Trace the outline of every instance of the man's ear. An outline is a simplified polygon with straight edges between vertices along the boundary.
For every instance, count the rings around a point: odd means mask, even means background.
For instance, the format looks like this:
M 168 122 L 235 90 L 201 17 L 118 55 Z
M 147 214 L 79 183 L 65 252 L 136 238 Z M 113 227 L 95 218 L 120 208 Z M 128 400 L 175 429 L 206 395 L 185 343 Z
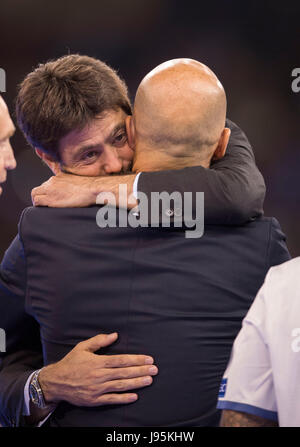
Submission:
M 132 116 L 127 116 L 125 120 L 126 130 L 128 140 L 128 144 L 133 151 L 135 147 L 135 134 L 134 121 Z
M 216 149 L 213 155 L 212 160 L 217 160 L 223 158 L 226 152 L 227 147 L 231 133 L 231 130 L 228 128 L 224 128 L 223 130 Z
M 47 165 L 54 174 L 55 175 L 56 175 L 61 172 L 60 165 L 58 161 L 57 161 L 52 157 L 48 154 L 41 150 L 37 148 L 34 149 L 38 157 L 41 158 L 44 163 L 47 164 Z

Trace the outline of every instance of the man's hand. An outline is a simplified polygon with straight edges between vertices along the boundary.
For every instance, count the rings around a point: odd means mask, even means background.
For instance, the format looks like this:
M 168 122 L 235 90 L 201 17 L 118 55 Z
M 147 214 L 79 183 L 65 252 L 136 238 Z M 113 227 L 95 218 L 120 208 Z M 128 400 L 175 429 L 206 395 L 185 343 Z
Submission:
M 35 206 L 44 206 L 61 208 L 74 207 L 85 207 L 97 204 L 96 200 L 99 193 L 112 193 L 115 198 L 115 202 L 110 204 L 118 206 L 127 206 L 131 209 L 138 204 L 134 201 L 130 201 L 128 205 L 125 203 L 127 198 L 132 192 L 135 175 L 114 176 L 92 177 L 79 176 L 65 173 L 61 173 L 52 177 L 40 186 L 32 189 L 32 201 Z M 125 184 L 127 187 L 127 193 L 126 197 L 119 197 L 119 184 Z
M 44 206 L 61 208 L 72 207 L 84 207 L 96 204 L 96 199 L 97 193 L 94 191 L 93 186 L 94 181 L 99 178 L 93 177 L 76 176 L 76 175 L 60 173 L 60 174 L 51 177 L 40 186 L 33 189 L 31 194 L 32 196 L 32 201 L 35 206 Z
M 101 334 L 79 343 L 59 362 L 47 366 L 40 371 L 39 380 L 46 403 L 57 403 L 63 400 L 78 406 L 96 406 L 116 404 L 127 404 L 135 401 L 138 397 L 136 393 L 126 393 L 126 391 L 143 387 L 151 384 L 153 380 L 151 376 L 156 375 L 158 371 L 157 367 L 153 365 L 153 358 L 145 355 L 99 355 L 94 352 L 116 341 L 118 335 L 115 333 L 107 335 Z

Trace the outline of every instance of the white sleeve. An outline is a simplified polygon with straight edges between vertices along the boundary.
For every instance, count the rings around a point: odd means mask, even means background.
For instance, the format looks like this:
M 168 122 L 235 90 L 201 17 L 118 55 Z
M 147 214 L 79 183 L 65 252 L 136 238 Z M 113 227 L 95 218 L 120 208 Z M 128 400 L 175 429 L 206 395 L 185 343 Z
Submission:
M 264 285 L 260 290 L 249 311 L 243 321 L 242 327 L 234 343 L 229 363 L 223 377 L 220 388 L 217 408 L 237 411 L 251 414 L 277 421 L 277 410 L 270 356 L 266 339 L 266 330 L 264 292 Z
M 24 388 L 24 398 L 23 415 L 26 416 L 30 416 L 30 404 L 29 389 L 29 385 L 32 377 L 35 372 L 35 370 L 28 378 Z M 50 411 L 48 415 L 37 424 L 37 427 L 41 427 L 50 416 L 53 413 L 54 409 L 51 411 Z
M 31 379 L 35 372 L 35 371 L 28 377 L 24 390 L 24 398 L 23 415 L 26 416 L 30 416 L 30 403 L 29 390 L 29 386 Z

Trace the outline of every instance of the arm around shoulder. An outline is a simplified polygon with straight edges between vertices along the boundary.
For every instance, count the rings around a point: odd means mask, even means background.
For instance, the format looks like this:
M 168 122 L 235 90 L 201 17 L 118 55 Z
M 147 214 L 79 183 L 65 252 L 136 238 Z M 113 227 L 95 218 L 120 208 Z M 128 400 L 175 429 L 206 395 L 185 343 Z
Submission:
M 204 192 L 204 216 L 206 224 L 221 224 L 236 225 L 244 223 L 263 214 L 263 205 L 265 194 L 265 185 L 264 180 L 255 163 L 255 158 L 250 144 L 242 129 L 227 119 L 227 126 L 232 130 L 226 154 L 222 159 L 212 163 L 210 170 L 200 166 L 176 170 L 153 172 L 143 172 L 139 179 L 138 190 L 150 196 L 152 192 L 160 192 L 165 191 L 170 194 L 175 191 L 179 191 L 184 198 L 184 191 L 193 193 L 192 208 L 195 216 L 196 204 L 196 192 Z

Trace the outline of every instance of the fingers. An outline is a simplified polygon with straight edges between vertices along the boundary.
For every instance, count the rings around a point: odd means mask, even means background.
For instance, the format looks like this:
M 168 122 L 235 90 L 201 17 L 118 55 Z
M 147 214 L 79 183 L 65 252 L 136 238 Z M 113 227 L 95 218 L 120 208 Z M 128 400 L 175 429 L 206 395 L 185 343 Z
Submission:
M 43 193 L 43 187 L 41 186 L 37 187 L 36 187 L 32 189 L 31 194 L 33 198 L 35 196 Z
M 60 199 L 47 194 L 43 194 L 45 195 L 38 195 L 32 196 L 32 202 L 34 206 L 45 207 L 60 208 L 64 208 L 71 207 L 74 205 L 71 203 L 66 202 L 68 201 L 58 200 Z
M 122 394 L 106 394 L 99 397 L 95 402 L 93 406 L 107 405 L 124 404 L 128 404 L 132 402 L 134 402 L 138 399 L 138 395 L 133 393 L 124 393 Z
M 154 365 L 145 365 L 137 367 L 117 368 L 107 368 L 98 373 L 99 380 L 104 381 L 109 381 L 113 380 L 122 379 L 141 378 L 145 376 L 155 376 L 158 372 L 158 368 Z
M 76 348 L 90 352 L 94 352 L 98 350 L 102 347 L 105 347 L 111 344 L 116 341 L 118 337 L 118 333 L 113 333 L 109 334 L 100 334 L 93 337 L 77 344 Z
M 134 366 L 149 365 L 153 364 L 154 361 L 152 357 L 144 355 L 126 354 L 121 354 L 121 355 L 99 356 L 99 368 L 122 368 Z
M 52 183 L 54 178 L 55 180 L 55 176 L 53 176 L 49 178 L 49 179 L 39 186 L 32 189 L 31 193 L 32 199 L 34 199 L 38 196 L 42 196 L 46 195 L 47 192 L 49 187 L 49 183 L 51 186 L 51 181 Z
M 97 361 L 99 365 L 99 368 L 118 368 L 133 367 L 145 365 L 152 365 L 154 361 L 151 356 L 131 354 L 121 354 L 119 355 L 102 355 L 97 357 Z M 87 351 L 92 353 L 104 347 L 108 346 L 117 340 L 119 334 L 115 333 L 109 334 L 100 334 L 93 337 L 87 340 L 81 342 L 76 345 L 75 349 Z
M 38 186 L 40 187 L 33 188 L 31 192 L 31 196 L 32 202 L 34 206 L 42 206 L 41 204 L 43 200 L 43 190 L 44 192 L 43 186 Z
M 45 193 L 46 187 L 44 186 L 48 181 L 47 179 L 47 181 L 40 185 L 40 186 L 33 188 L 31 193 L 33 194 L 31 195 L 36 195 L 43 194 Z
M 41 197 L 44 197 L 45 195 L 46 189 L 43 185 L 45 184 L 42 185 L 38 187 L 33 188 L 31 192 L 31 196 L 33 204 L 36 204 L 36 200 Z
M 47 196 L 45 195 L 35 195 L 37 196 L 32 196 L 32 202 L 34 206 L 47 206 L 49 205 L 49 201 Z
M 154 379 L 150 376 L 146 376 L 144 377 L 137 378 L 122 380 L 117 380 L 106 382 L 102 387 L 101 394 L 104 393 L 104 394 L 114 392 L 118 392 L 127 391 L 133 389 L 142 388 L 151 385 Z

